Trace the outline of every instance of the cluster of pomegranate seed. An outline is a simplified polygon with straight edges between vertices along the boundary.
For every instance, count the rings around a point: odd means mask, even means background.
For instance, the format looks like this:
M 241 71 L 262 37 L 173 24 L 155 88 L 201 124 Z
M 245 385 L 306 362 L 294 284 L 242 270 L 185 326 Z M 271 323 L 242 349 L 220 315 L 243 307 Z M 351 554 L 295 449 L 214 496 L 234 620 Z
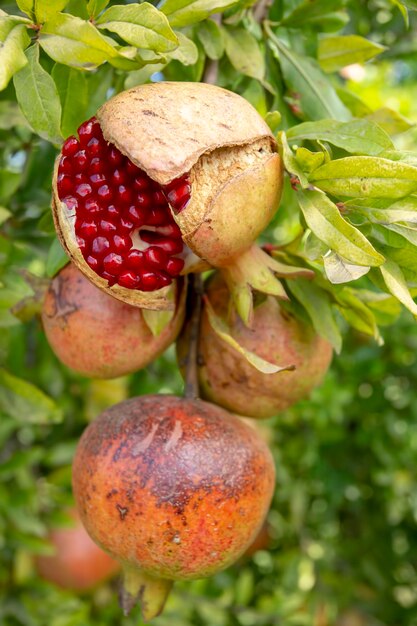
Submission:
M 170 206 L 175 213 L 182 211 L 190 199 L 191 188 L 187 174 L 163 187 L 151 179 L 114 146 L 105 141 L 98 120 L 93 117 L 78 128 L 78 139 L 73 135 L 64 142 L 58 169 L 57 187 L 60 200 L 75 214 L 75 232 L 80 249 L 87 264 L 111 286 L 117 283 L 126 288 L 151 291 L 167 286 L 181 272 L 185 261 L 179 256 L 183 250 L 181 233 L 171 214 Z

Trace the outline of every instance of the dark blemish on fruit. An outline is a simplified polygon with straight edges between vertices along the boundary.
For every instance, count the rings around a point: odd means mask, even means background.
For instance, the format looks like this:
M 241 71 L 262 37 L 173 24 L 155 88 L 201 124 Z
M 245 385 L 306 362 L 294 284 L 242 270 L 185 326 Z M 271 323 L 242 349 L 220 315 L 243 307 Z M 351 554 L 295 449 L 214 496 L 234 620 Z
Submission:
M 226 124 L 222 123 L 219 123 L 219 126 L 226 129 L 230 131 L 231 130 L 232 130 L 230 126 Z
M 120 518 L 123 521 L 125 518 L 126 514 L 127 514 L 129 509 L 127 507 L 123 507 L 119 504 L 117 504 L 116 507 L 117 508 L 119 512 Z
M 118 491 L 117 489 L 112 489 L 111 491 L 107 493 L 106 498 L 109 499 L 114 495 L 115 495 L 119 492 Z
M 159 117 L 161 117 L 153 111 L 151 110 L 142 110 L 142 114 L 146 116 Z

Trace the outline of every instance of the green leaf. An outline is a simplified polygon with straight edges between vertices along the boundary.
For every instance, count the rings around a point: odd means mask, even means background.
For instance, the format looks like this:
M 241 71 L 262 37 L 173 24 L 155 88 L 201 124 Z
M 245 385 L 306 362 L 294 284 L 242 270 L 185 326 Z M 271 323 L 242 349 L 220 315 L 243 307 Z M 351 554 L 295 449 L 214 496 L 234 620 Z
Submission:
M 159 9 L 167 16 L 172 27 L 178 28 L 199 22 L 209 17 L 209 15 L 220 12 L 238 3 L 238 0 L 166 0 L 159 5 Z
M 332 284 L 340 284 L 350 282 L 356 280 L 365 275 L 369 272 L 370 268 L 369 266 L 362 266 L 349 263 L 339 255 L 337 253 L 331 252 L 324 256 L 323 260 L 325 272 L 327 277 Z
M 38 135 L 54 143 L 59 143 L 62 137 L 60 128 L 61 114 L 61 105 L 57 89 L 51 76 L 42 67 L 39 62 L 39 47 L 36 43 L 26 51 L 27 65 L 14 76 L 14 82 L 17 100 L 22 111 L 31 126 Z
M 372 109 L 356 94 L 354 94 L 351 90 L 341 87 L 337 87 L 336 91 L 343 104 L 347 107 L 354 117 L 360 118 L 372 113 Z
M 282 25 L 294 28 L 307 26 L 311 23 L 317 23 L 321 25 L 325 17 L 330 14 L 331 15 L 346 4 L 346 0 L 320 0 L 319 2 L 310 0 L 304 0 L 300 3 L 287 3 L 291 8 L 296 4 L 296 8 L 291 11 L 281 22 Z
M 53 17 L 64 9 L 68 2 L 68 0 L 34 0 L 36 23 L 38 24 L 42 24 Z
M 68 14 L 59 14 L 43 25 L 39 38 L 40 45 L 51 58 L 58 63 L 88 70 L 92 70 L 105 62 L 118 56 L 118 52 L 101 33 L 97 30 L 93 24 L 82 19 Z
M 5 370 L 0 370 L 0 410 L 14 418 L 20 423 L 25 424 L 29 423 L 38 424 L 56 423 L 61 421 L 62 417 L 61 411 L 52 399 L 47 396 L 39 389 L 30 383 L 12 375 Z
M 12 214 L 9 210 L 4 207 L 0 206 L 0 225 L 1 225 L 7 221 L 12 215 Z
M 309 178 L 314 185 L 327 192 L 337 196 L 356 197 L 366 197 L 399 198 L 410 194 L 417 190 L 417 168 L 400 162 L 395 162 L 384 158 L 363 156 L 348 157 L 332 161 L 315 170 Z
M 351 153 L 358 154 L 378 155 L 385 150 L 389 150 L 394 148 L 392 141 L 385 131 L 380 128 L 377 124 L 367 120 L 355 120 L 345 123 L 334 120 L 322 120 L 314 122 L 306 122 L 292 128 L 287 131 L 287 136 L 290 142 L 298 143 L 303 140 L 317 140 L 326 141 Z
M 379 269 L 382 275 L 384 281 L 389 291 L 415 316 L 417 316 L 417 305 L 412 298 L 407 286 L 404 276 L 399 266 L 393 260 L 387 260 Z
M 384 262 L 384 257 L 378 253 L 362 233 L 343 218 L 335 204 L 324 194 L 317 191 L 299 191 L 297 194 L 300 207 L 302 211 L 307 224 L 316 236 L 347 261 L 355 265 L 368 266 L 377 266 Z
M 383 343 L 378 330 L 374 313 L 362 302 L 353 289 L 349 288 L 345 288 L 336 293 L 337 308 L 349 324 L 358 331 L 371 335 L 380 343 Z
M 7 203 L 19 187 L 22 178 L 20 173 L 12 171 L 8 169 L 0 169 L 0 202 Z
M 310 58 L 300 56 L 288 48 L 268 29 L 271 37 L 269 44 L 280 62 L 286 84 L 298 97 L 303 114 L 312 120 L 330 118 L 346 121 L 350 119 L 350 113 L 341 101 L 332 85 L 316 63 Z
M 16 102 L 5 100 L 0 101 L 0 130 L 8 130 L 17 126 L 29 127 L 25 118 L 22 114 Z
M 207 297 L 204 297 L 205 310 L 206 310 L 210 324 L 216 334 L 226 343 L 240 354 L 254 367 L 259 371 L 265 374 L 272 374 L 284 371 L 291 371 L 295 369 L 294 364 L 284 365 L 277 365 L 265 360 L 254 353 L 246 349 L 237 342 L 231 335 L 231 330 L 227 324 L 223 319 L 216 315 Z
M 301 168 L 304 173 L 310 174 L 314 170 L 321 166 L 324 162 L 325 156 L 323 152 L 313 152 L 303 147 L 297 148 L 295 156 L 297 162 Z
M 286 135 L 284 131 L 278 132 L 278 144 L 281 158 L 283 159 L 284 166 L 287 171 L 293 176 L 297 177 L 299 179 L 301 186 L 305 188 L 309 186 L 309 182 L 302 169 L 296 159 L 290 147 L 289 147 Z
M 417 153 L 410 151 L 390 150 L 386 150 L 378 156 L 394 161 L 400 161 L 403 163 L 417 167 Z
M 0 47 L 0 90 L 5 89 L 13 76 L 27 64 L 27 58 L 23 50 L 29 45 L 30 41 L 25 25 L 19 24 L 15 25 L 15 22 L 10 22 L 11 29 L 6 33 L 2 28 Z
M 405 132 L 416 125 L 396 111 L 387 107 L 383 107 L 367 115 L 367 119 L 376 123 L 390 135 L 396 135 Z
M 239 72 L 245 75 L 262 81 L 265 74 L 265 61 L 258 42 L 250 32 L 242 28 L 222 28 L 226 53 L 233 67 Z
M 335 320 L 327 294 L 313 283 L 300 279 L 296 281 L 288 281 L 287 286 L 289 290 L 305 309 L 309 316 L 317 333 L 329 341 L 333 346 L 336 352 L 339 354 L 342 346 L 342 337 L 338 326 Z
M 175 311 L 158 311 L 147 309 L 142 309 L 141 312 L 144 320 L 146 324 L 152 333 L 155 337 L 159 336 L 164 330 L 171 322 L 174 316 Z
M 64 137 L 74 134 L 80 124 L 85 120 L 88 103 L 88 90 L 87 79 L 84 73 L 73 68 L 63 65 L 55 64 L 51 74 L 58 91 L 62 107 L 61 130 Z
M 56 237 L 52 243 L 48 253 L 46 264 L 46 275 L 51 278 L 55 276 L 60 270 L 68 264 L 69 260 L 67 255 L 63 249 L 58 239 Z
M 343 36 L 336 36 L 326 37 L 319 40 L 318 54 L 318 58 L 320 65 L 325 72 L 335 72 L 348 65 L 355 63 L 363 63 L 382 53 L 387 48 L 371 41 L 363 37 L 356 35 L 347 35 Z
M 108 4 L 110 0 L 88 0 L 87 7 L 87 11 L 90 18 L 94 18 L 100 14 L 105 8 Z
M 34 11 L 35 0 L 16 0 L 16 3 L 20 10 L 30 16 L 31 19 L 34 19 L 35 14 Z
M 191 39 L 187 37 L 181 32 L 176 33 L 179 42 L 179 46 L 173 51 L 168 53 L 167 56 L 169 59 L 173 59 L 178 61 L 184 65 L 194 65 L 198 60 L 198 49 L 195 43 Z
M 203 46 L 206 55 L 212 60 L 218 60 L 224 55 L 224 43 L 221 29 L 217 23 L 212 20 L 208 19 L 199 24 L 197 28 L 197 35 Z
M 157 52 L 165 52 L 173 50 L 178 46 L 178 39 L 170 26 L 167 18 L 163 13 L 147 2 L 141 4 L 121 5 L 112 6 L 99 17 L 96 22 L 99 28 L 103 28 L 119 35 L 123 40 L 132 45 L 139 48 L 153 50 Z

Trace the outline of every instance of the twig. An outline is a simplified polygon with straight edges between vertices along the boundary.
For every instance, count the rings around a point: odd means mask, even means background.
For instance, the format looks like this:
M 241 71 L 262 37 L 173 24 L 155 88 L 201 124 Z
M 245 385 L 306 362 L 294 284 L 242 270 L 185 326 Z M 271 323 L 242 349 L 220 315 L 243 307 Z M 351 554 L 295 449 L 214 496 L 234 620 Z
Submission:
M 258 0 L 254 7 L 253 14 L 256 21 L 260 24 L 265 20 L 268 14 L 269 9 L 272 4 L 272 0 Z
M 184 395 L 187 398 L 199 398 L 198 368 L 198 349 L 203 288 L 202 278 L 200 274 L 191 274 L 189 277 L 189 287 L 187 299 L 187 307 L 188 317 L 186 333 L 188 336 L 188 349 L 185 363 L 186 369 Z
M 209 84 L 216 84 L 218 77 L 218 64 L 219 66 L 218 60 L 207 59 L 205 69 L 203 74 L 202 81 Z M 213 21 L 215 22 L 220 26 L 222 19 L 222 14 L 218 13 L 211 16 Z

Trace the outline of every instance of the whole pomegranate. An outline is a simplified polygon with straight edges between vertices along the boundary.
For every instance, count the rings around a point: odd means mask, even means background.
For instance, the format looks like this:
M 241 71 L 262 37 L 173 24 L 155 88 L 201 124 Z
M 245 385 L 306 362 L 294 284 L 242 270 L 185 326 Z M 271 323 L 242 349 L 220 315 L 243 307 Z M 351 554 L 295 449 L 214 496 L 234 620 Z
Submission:
M 200 356 L 199 379 L 202 397 L 238 414 L 258 418 L 270 417 L 287 408 L 305 396 L 320 383 L 330 364 L 332 356 L 332 348 L 328 342 L 316 334 L 312 327 L 302 323 L 290 313 L 282 308 L 276 298 L 268 296 L 254 311 L 252 324 L 249 329 L 234 312 L 228 319 L 230 308 L 230 295 L 221 274 L 215 274 L 207 285 L 207 296 L 216 314 L 229 322 L 232 337 L 243 347 L 269 362 L 284 366 L 295 365 L 294 371 L 283 371 L 273 374 L 266 374 L 259 371 L 247 361 L 245 357 L 219 337 L 212 328 L 207 312 L 207 307 L 203 305 L 198 351 Z M 177 342 L 178 354 L 180 365 L 186 349 L 187 338 L 184 334 Z
M 79 443 L 73 466 L 73 489 L 82 521 L 93 540 L 122 562 L 125 578 L 122 605 L 127 612 L 139 595 L 144 618 L 148 619 L 160 613 L 173 580 L 195 579 L 209 576 L 233 563 L 250 545 L 262 525 L 271 500 L 274 484 L 274 464 L 268 448 L 256 431 L 222 409 L 197 399 L 185 399 L 167 395 L 152 395 L 130 399 L 114 406 L 100 415 L 85 431 Z
M 77 137 L 69 137 L 64 143 L 55 167 L 53 208 L 58 235 L 75 264 L 99 287 L 132 304 L 152 308 L 166 308 L 165 289 L 178 274 L 214 266 L 226 266 L 247 250 L 269 222 L 278 206 L 282 187 L 282 165 L 272 133 L 254 108 L 240 96 L 216 86 L 200 83 L 174 83 L 164 82 L 139 86 L 115 96 L 98 111 L 97 115 L 80 126 Z
M 119 301 L 98 289 L 72 264 L 68 264 L 54 277 L 45 296 L 42 312 L 42 323 L 49 343 L 56 355 L 65 365 L 82 374 L 94 378 L 113 378 L 133 372 L 146 366 L 162 353 L 176 338 L 183 323 L 185 311 L 185 288 L 177 283 L 175 287 L 179 293 L 175 313 L 159 334 L 154 336 L 146 322 L 142 310 L 138 308 Z M 154 316 L 166 316 L 165 311 L 153 312 Z
M 57 528 L 51 531 L 49 539 L 55 550 L 55 554 L 51 556 L 41 556 L 37 558 L 35 564 L 37 572 L 43 579 L 53 583 L 62 588 L 77 591 L 88 591 L 106 580 L 119 571 L 121 565 L 109 556 L 92 541 L 83 526 L 76 509 L 72 509 L 67 513 L 73 519 L 73 526 L 69 528 Z

